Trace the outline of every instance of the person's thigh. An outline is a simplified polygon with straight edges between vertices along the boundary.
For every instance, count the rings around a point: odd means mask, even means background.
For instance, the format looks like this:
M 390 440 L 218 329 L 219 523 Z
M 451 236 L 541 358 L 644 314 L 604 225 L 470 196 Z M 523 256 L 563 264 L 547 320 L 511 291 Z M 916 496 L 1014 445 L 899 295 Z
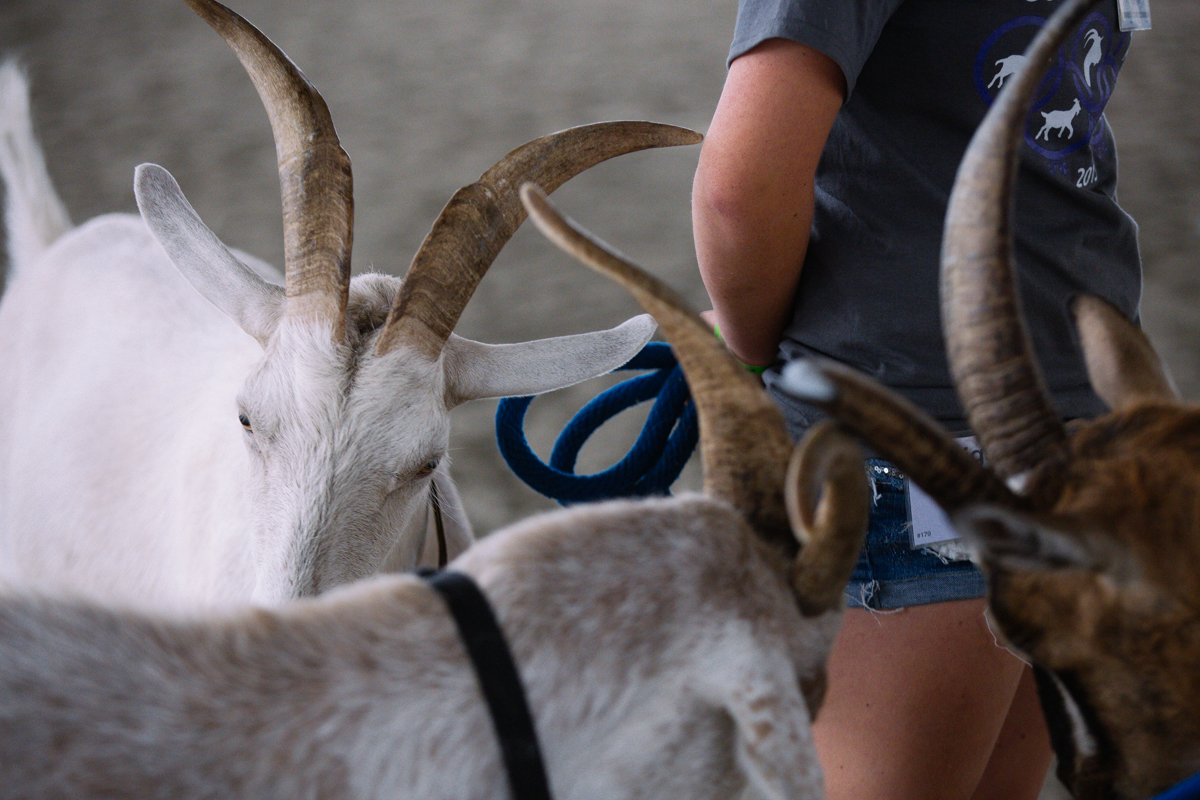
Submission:
M 1039 699 L 1032 668 L 1024 667 L 1020 682 L 982 780 L 973 796 L 973 800 L 1032 800 L 1040 795 L 1052 760 L 1052 751 L 1048 732 Z
M 970 798 L 981 781 L 1026 666 L 999 643 L 984 618 L 984 599 L 969 599 L 915 606 L 888 612 L 849 608 L 830 657 L 828 693 L 813 727 L 830 800 L 898 798 L 955 798 Z

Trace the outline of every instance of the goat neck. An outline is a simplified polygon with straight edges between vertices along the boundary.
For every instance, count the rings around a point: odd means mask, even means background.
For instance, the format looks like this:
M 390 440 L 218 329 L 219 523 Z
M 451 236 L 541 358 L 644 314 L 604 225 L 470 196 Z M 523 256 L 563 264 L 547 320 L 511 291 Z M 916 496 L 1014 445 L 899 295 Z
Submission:
M 496 256 L 527 216 L 515 192 L 522 182 L 533 180 L 550 192 L 575 175 L 609 158 L 648 148 L 698 143 L 700 136 L 691 130 L 649 122 L 617 121 L 576 127 L 534 140 L 510 152 L 472 184 L 457 191 L 448 202 L 415 255 L 374 349 L 377 355 L 385 355 L 405 341 L 432 360 L 439 356 L 461 313 Z
M 283 52 L 242 17 L 214 0 L 186 0 L 189 6 L 222 36 L 246 69 L 268 113 L 276 148 L 283 206 L 287 314 L 329 326 L 334 342 L 344 342 L 351 264 L 353 213 L 352 178 L 349 158 L 340 145 L 325 100 Z

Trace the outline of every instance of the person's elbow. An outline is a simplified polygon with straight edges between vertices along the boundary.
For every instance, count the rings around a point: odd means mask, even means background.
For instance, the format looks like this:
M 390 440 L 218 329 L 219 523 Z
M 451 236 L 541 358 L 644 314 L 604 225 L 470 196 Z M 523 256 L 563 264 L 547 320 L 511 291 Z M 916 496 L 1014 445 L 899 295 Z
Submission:
M 728 170 L 707 169 L 702 159 L 694 178 L 692 196 L 692 210 L 693 224 L 697 235 L 711 237 L 723 243 L 725 247 L 736 249 L 738 244 L 756 238 L 771 210 L 770 204 L 763 201 L 772 194 L 769 187 L 752 175 L 735 173 Z

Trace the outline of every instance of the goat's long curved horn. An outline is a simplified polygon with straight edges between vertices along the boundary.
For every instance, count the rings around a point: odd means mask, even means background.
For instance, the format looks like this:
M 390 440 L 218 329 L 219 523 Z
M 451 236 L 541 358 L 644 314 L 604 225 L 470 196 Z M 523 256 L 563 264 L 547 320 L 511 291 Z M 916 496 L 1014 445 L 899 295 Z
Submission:
M 952 374 L 969 421 L 995 470 L 1007 478 L 1062 458 L 1066 434 L 1046 390 L 1020 311 L 1013 261 L 1013 197 L 1019 149 L 1022 143 L 1031 99 L 1056 49 L 1098 0 L 1076 0 L 1062 7 L 1049 19 L 1027 50 L 1028 64 L 1006 84 L 973 137 L 959 169 L 949 203 L 942 254 L 942 313 Z
M 436 359 L 467 303 L 496 256 L 527 215 L 517 197 L 517 189 L 524 181 L 536 182 L 550 192 L 575 175 L 611 157 L 648 148 L 698 143 L 703 137 L 688 129 L 648 122 L 622 121 L 579 126 L 543 137 L 515 149 L 472 184 L 457 191 L 441 213 L 414 258 L 376 344 L 375 353 L 383 356 L 403 341 L 415 343 L 430 359 Z
M 842 593 L 850 578 L 867 530 L 870 505 L 870 494 L 862 448 L 834 420 L 823 420 L 808 431 L 793 453 L 785 482 L 785 501 L 792 528 L 802 546 L 792 571 L 792 584 L 801 612 L 807 616 L 815 616 L 840 606 Z
M 341 147 L 324 100 L 287 56 L 246 20 L 214 0 L 185 0 L 189 6 L 225 39 L 249 75 L 267 111 L 275 141 L 283 205 L 287 314 L 328 324 L 335 341 L 343 341 L 350 274 L 353 208 L 350 160 Z
M 790 363 L 784 368 L 780 388 L 797 398 L 823 408 L 883 457 L 893 463 L 945 509 L 954 510 L 967 503 L 984 500 L 1011 507 L 1020 507 L 1021 502 L 993 472 L 986 468 L 947 435 L 936 421 L 903 398 L 850 367 L 828 360 L 807 359 Z
M 564 251 L 626 288 L 643 308 L 655 318 L 681 364 L 698 413 L 705 492 L 711 496 L 724 499 L 740 510 L 762 537 L 792 556 L 798 547 L 789 525 L 783 497 L 783 484 L 792 447 L 781 413 L 754 379 L 734 361 L 705 322 L 671 289 L 635 266 L 560 214 L 537 186 L 526 184 L 520 190 L 521 198 L 540 230 Z

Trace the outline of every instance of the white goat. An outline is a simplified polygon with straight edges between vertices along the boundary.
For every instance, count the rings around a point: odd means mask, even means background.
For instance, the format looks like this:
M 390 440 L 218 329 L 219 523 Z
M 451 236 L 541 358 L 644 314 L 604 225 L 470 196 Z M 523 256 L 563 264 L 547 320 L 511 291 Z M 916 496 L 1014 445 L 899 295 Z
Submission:
M 530 190 L 536 213 L 600 269 L 623 281 L 657 318 L 677 350 L 699 411 L 706 495 L 586 505 L 542 515 L 486 537 L 450 564 L 482 587 L 506 633 L 527 693 L 553 796 L 559 800 L 650 797 L 729 798 L 749 779 L 766 798 L 819 798 L 823 792 L 808 724 L 820 701 L 824 661 L 840 616 L 841 595 L 864 533 L 868 491 L 861 452 L 829 425 L 816 431 L 793 457 L 787 508 L 805 543 L 799 548 L 789 528 L 782 489 L 791 444 L 778 411 L 753 380 L 723 350 L 704 323 L 654 281 L 582 237 Z M 184 621 L 58 600 L 8 598 L 0 602 L 0 798 L 210 798 L 508 798 L 499 750 L 470 664 L 442 598 L 416 577 L 390 575 L 269 610 L 243 611 Z
M 25 84 L 14 66 L 6 66 L 0 169 L 7 185 L 11 269 L 0 317 L 0 578 L 138 603 L 211 604 L 248 599 L 267 604 L 309 594 L 386 569 L 408 569 L 434 557 L 433 524 L 444 520 L 442 547 L 452 557 L 470 542 L 470 528 L 447 470 L 449 410 L 469 399 L 540 393 L 607 372 L 635 353 L 653 333 L 653 321 L 644 316 L 610 331 L 509 345 L 484 345 L 452 335 L 456 320 L 492 260 L 525 216 L 515 192 L 525 178 L 556 185 L 601 160 L 636 149 L 699 141 L 693 132 L 647 123 L 608 123 L 565 131 L 517 149 L 450 201 L 402 280 L 374 273 L 349 279 L 352 208 L 349 165 L 320 96 L 281 51 L 236 14 L 208 0 L 187 0 L 236 50 L 267 107 L 278 151 L 284 208 L 286 288 L 263 278 L 272 268 L 229 251 L 202 222 L 165 169 L 139 166 L 135 186 L 141 217 L 109 214 L 71 231 L 32 135 Z M 445 513 L 426 514 L 434 486 Z

